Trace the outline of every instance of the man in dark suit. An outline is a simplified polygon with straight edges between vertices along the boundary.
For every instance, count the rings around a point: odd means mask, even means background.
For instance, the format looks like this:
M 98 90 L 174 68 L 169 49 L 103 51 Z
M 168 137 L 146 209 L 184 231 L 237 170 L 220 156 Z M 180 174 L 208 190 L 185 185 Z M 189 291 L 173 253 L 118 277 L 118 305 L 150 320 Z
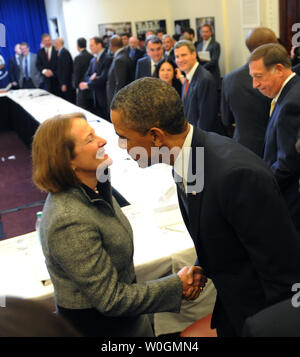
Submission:
M 137 61 L 144 56 L 145 52 L 145 51 L 140 50 L 138 47 L 138 40 L 136 37 L 132 36 L 131 36 L 129 40 L 129 50 L 128 52 L 129 56 L 134 63 L 134 72 L 135 70 Z
M 85 38 L 79 38 L 77 41 L 77 48 L 80 54 L 76 56 L 74 60 L 74 85 L 77 91 L 76 101 L 76 105 L 88 110 L 92 107 L 92 95 L 90 90 L 82 90 L 79 88 L 79 84 L 85 81 L 85 75 L 88 69 L 90 62 L 93 57 L 93 55 L 86 50 L 87 43 Z
M 58 95 L 59 87 L 57 77 L 57 50 L 52 46 L 52 42 L 51 38 L 49 34 L 42 34 L 42 42 L 43 48 L 40 49 L 37 54 L 37 60 L 36 65 L 41 74 L 43 78 L 46 90 L 53 94 Z
M 170 35 L 166 34 L 164 36 L 163 34 L 162 40 L 164 51 L 164 56 L 170 58 L 175 62 L 174 46 L 173 40 Z
M 105 49 L 103 40 L 99 37 L 96 36 L 90 39 L 90 49 L 92 53 L 95 57 L 91 59 L 85 78 L 85 82 L 81 82 L 78 87 L 82 90 L 91 90 L 92 95 L 93 99 L 93 107 L 92 112 L 102 118 L 109 120 L 109 115 L 107 105 L 106 85 L 108 76 L 108 72 L 112 61 L 112 56 L 108 55 Z
M 114 35 L 110 41 L 110 49 L 113 54 L 113 60 L 109 70 L 107 83 L 106 90 L 107 94 L 108 108 L 109 108 L 114 95 L 122 88 L 131 82 L 134 78 L 134 66 L 133 62 L 129 57 L 126 51 L 123 47 L 122 40 L 119 35 Z
M 111 104 L 111 118 L 117 135 L 121 138 L 120 145 L 143 167 L 162 162 L 173 166 L 180 208 L 187 228 L 194 242 L 198 259 L 196 265 L 200 265 L 207 277 L 211 278 L 217 291 L 217 296 L 212 319 L 212 328 L 216 327 L 218 336 L 241 336 L 245 319 L 266 307 L 290 297 L 292 285 L 299 280 L 300 268 L 300 240 L 294 227 L 274 176 L 262 159 L 236 143 L 232 139 L 213 133 L 206 132 L 189 124 L 185 119 L 181 101 L 175 89 L 159 79 L 151 78 L 144 78 L 134 82 L 119 92 Z
M 9 80 L 12 85 L 12 89 L 18 89 L 19 87 L 20 67 L 20 59 L 22 55 L 22 51 L 19 43 L 17 43 L 14 48 L 15 52 L 14 56 L 13 56 L 9 58 L 8 67 Z
M 56 38 L 54 41 L 54 46 L 57 51 L 58 55 L 57 66 L 57 76 L 59 87 L 58 95 L 62 98 L 74 104 L 75 104 L 75 90 L 73 86 L 73 61 L 72 57 L 70 53 L 64 46 L 64 40 L 61 38 Z
M 270 118 L 266 132 L 265 142 L 264 159 L 273 172 L 282 192 L 297 230 L 300 235 L 300 194 L 299 190 L 300 168 L 300 157 L 296 150 L 295 146 L 300 128 L 300 103 L 299 99 L 300 91 L 300 79 L 291 69 L 291 63 L 287 52 L 285 48 L 278 44 L 268 44 L 258 47 L 251 55 L 249 61 L 250 74 L 253 79 L 253 87 L 258 89 L 262 94 L 272 99 L 270 113 Z
M 154 75 L 156 67 L 158 63 L 163 57 L 163 49 L 162 42 L 156 35 L 151 35 L 146 38 L 145 44 L 147 56 L 145 56 L 137 61 L 135 76 L 135 80 L 143 77 L 150 77 Z
M 202 40 L 197 45 L 196 49 L 198 56 L 200 60 L 200 64 L 212 74 L 215 79 L 218 90 L 220 88 L 221 80 L 219 65 L 219 59 L 221 50 L 220 45 L 213 37 L 213 32 L 212 28 L 210 24 L 204 24 L 201 28 L 201 34 Z M 205 52 L 209 52 L 209 58 L 205 56 Z
M 185 40 L 181 40 L 176 43 L 175 48 L 175 56 L 177 65 L 181 71 L 185 72 L 186 76 L 184 84 L 182 88 L 182 100 L 184 104 L 184 113 L 189 122 L 195 126 L 207 131 L 221 132 L 223 126 L 217 117 L 218 109 L 218 97 L 217 88 L 212 74 L 202 67 L 198 62 L 195 47 L 191 41 Z
M 247 62 L 245 65 L 229 73 L 224 77 L 222 82 L 221 103 L 221 118 L 224 125 L 231 133 L 234 125 L 233 139 L 251 150 L 259 156 L 263 158 L 265 132 L 269 119 L 269 113 L 271 100 L 263 95 L 257 90 L 252 87 L 252 79 L 249 73 L 249 66 Z M 276 43 L 277 39 L 276 35 L 271 29 L 263 27 L 258 27 L 249 31 L 246 38 L 246 45 L 250 52 L 261 45 L 268 43 Z

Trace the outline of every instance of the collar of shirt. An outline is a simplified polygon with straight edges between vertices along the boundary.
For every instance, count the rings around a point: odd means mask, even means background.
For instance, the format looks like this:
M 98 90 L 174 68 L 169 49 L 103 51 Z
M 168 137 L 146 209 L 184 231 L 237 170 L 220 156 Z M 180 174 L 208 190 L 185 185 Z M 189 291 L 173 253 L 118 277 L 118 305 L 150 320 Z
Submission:
M 156 67 L 157 63 L 155 63 L 151 58 L 151 75 L 153 75 L 156 69 Z
M 97 61 L 99 61 L 102 55 L 105 51 L 105 49 L 103 49 L 95 56 L 97 59 Z
M 169 56 L 173 49 L 173 46 L 169 51 L 165 51 L 165 53 L 168 57 Z
M 46 53 L 47 51 L 48 49 L 49 60 L 51 58 L 52 48 L 52 46 L 51 46 L 48 48 L 44 47 Z
M 193 126 L 189 123 L 190 129 L 186 137 L 182 147 L 174 163 L 174 170 L 177 174 L 178 175 L 183 178 L 183 182 L 185 189 L 186 193 L 187 191 L 188 171 L 190 152 L 191 145 L 193 134 Z
M 274 102 L 278 102 L 277 101 L 282 91 L 285 86 L 296 74 L 294 71 L 284 82 L 281 87 L 279 92 L 277 94 L 273 99 Z
M 117 54 L 121 52 L 124 48 L 125 47 L 123 47 L 119 48 L 114 54 L 114 56 L 115 58 Z
M 203 50 L 206 50 L 211 41 L 211 36 L 207 41 L 203 41 Z
M 190 73 L 186 73 L 186 77 L 190 83 L 191 83 L 193 76 L 195 72 L 199 65 L 199 62 L 197 61 L 190 71 L 188 72 Z

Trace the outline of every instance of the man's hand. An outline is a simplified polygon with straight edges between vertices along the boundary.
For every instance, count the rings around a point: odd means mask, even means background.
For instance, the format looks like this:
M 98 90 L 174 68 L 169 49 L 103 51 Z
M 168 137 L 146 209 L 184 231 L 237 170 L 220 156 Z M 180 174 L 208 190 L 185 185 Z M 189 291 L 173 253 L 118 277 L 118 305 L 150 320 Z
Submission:
M 197 266 L 192 266 L 190 267 L 185 267 L 182 269 L 177 273 L 180 278 L 182 282 L 183 293 L 183 297 L 188 300 L 193 300 L 197 298 L 200 294 L 205 286 L 207 281 L 207 278 L 203 275 L 203 271 L 201 267 Z
M 61 87 L 61 91 L 64 92 L 68 91 L 67 90 L 67 86 L 66 85 L 62 85 Z
M 46 68 L 45 72 L 43 72 L 44 75 L 49 78 L 53 76 L 54 75 L 52 71 L 53 70 L 47 69 Z
M 88 89 L 88 83 L 86 82 L 81 82 L 79 85 L 80 90 L 84 90 Z

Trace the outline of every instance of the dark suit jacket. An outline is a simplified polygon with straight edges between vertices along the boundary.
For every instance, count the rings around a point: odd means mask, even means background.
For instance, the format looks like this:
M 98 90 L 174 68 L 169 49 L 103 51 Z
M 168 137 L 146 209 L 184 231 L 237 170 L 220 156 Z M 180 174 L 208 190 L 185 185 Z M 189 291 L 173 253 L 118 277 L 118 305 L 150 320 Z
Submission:
M 131 59 L 134 63 L 134 71 L 136 67 L 136 65 L 138 60 L 144 56 L 144 52 L 137 48 L 133 50 L 129 47 L 128 50 L 128 54 Z
M 292 306 L 290 298 L 265 309 L 250 317 L 246 320 L 243 331 L 243 337 L 300 337 L 300 309 Z
M 148 56 L 144 56 L 138 60 L 136 66 L 135 79 L 143 78 L 144 77 L 151 77 L 151 58 Z
M 73 85 L 73 61 L 72 57 L 70 53 L 67 49 L 63 48 L 62 48 L 58 54 L 57 65 L 57 77 L 59 84 L 59 95 L 63 98 L 71 102 L 75 103 L 75 91 Z M 62 93 L 61 88 L 62 84 L 67 86 L 67 91 Z
M 231 72 L 224 77 L 222 83 L 221 106 L 221 120 L 226 127 L 235 123 L 235 128 L 233 138 L 236 141 L 254 152 L 261 157 L 263 157 L 265 132 L 268 124 L 271 99 L 268 98 L 261 94 L 258 90 L 253 88 L 251 76 L 249 74 L 249 67 L 247 63 L 245 65 Z
M 184 85 L 182 88 L 182 98 L 184 105 L 184 111 L 186 119 L 193 125 L 207 131 L 212 131 L 221 132 L 221 122 L 217 119 L 218 107 L 218 97 L 216 84 L 210 72 L 209 72 L 200 65 L 199 65 L 194 74 L 186 94 L 186 98 L 184 100 Z
M 220 78 L 221 80 L 219 65 L 219 59 L 221 50 L 220 45 L 220 44 L 213 39 L 212 38 L 206 50 L 210 53 L 211 60 L 209 61 L 201 61 L 200 59 L 200 64 L 206 69 L 211 72 L 214 77 L 216 81 L 217 86 L 219 89 L 221 83 Z M 200 42 L 199 42 L 196 48 L 197 53 L 202 50 L 204 42 L 202 41 Z
M 131 82 L 134 78 L 134 66 L 133 62 L 129 57 L 125 50 L 123 49 L 114 56 L 108 75 L 107 85 L 106 92 L 107 90 L 108 109 L 109 107 L 114 95 L 122 88 Z
M 300 63 L 296 65 L 291 69 L 299 76 L 300 76 Z
M 51 57 L 49 61 L 47 59 L 46 53 L 44 48 L 42 48 L 38 51 L 37 56 L 37 60 L 36 65 L 38 69 L 41 73 L 44 80 L 45 85 L 45 89 L 51 93 L 56 94 L 58 94 L 59 86 L 58 87 L 57 72 L 57 51 L 52 45 Z M 51 69 L 54 75 L 53 77 L 48 78 L 43 75 L 42 72 L 45 69 Z
M 18 83 L 19 82 L 20 72 L 20 67 L 18 63 L 17 62 L 16 56 L 15 55 L 9 58 L 8 67 L 9 80 L 10 82 L 14 82 Z
M 196 188 L 193 176 L 201 171 L 201 157 L 195 153 L 204 146 L 204 189 L 200 194 L 187 193 L 188 214 L 186 213 L 181 192 L 177 189 L 180 208 L 186 225 L 195 245 L 199 265 L 204 269 L 206 276 L 212 279 L 217 291 L 217 298 L 212 319 L 212 327 L 217 327 L 220 336 L 231 325 L 231 333 L 240 336 L 245 319 L 268 306 L 291 296 L 291 288 L 294 283 L 299 281 L 300 271 L 300 240 L 293 225 L 276 181 L 270 170 L 261 159 L 229 138 L 194 128 L 189 165 L 191 178 L 187 180 L 193 184 L 190 188 L 191 193 Z
M 298 231 L 300 234 L 300 194 L 299 189 L 300 167 L 300 157 L 295 148 L 295 144 L 297 140 L 300 129 L 300 103 L 299 99 L 300 91 L 300 78 L 295 75 L 286 85 L 283 89 L 272 114 L 266 132 L 264 159 L 274 174 L 280 187 L 282 193 L 286 201 L 292 217 Z
M 75 57 L 74 62 L 74 84 L 75 88 L 78 88 L 80 82 L 84 82 L 85 80 L 85 75 L 88 69 L 90 62 L 93 57 L 93 55 L 86 50 L 87 49 L 85 49 L 80 52 L 80 54 Z
M 164 56 L 169 58 L 175 62 L 175 57 L 174 48 L 173 48 L 168 56 L 165 51 Z
M 102 116 L 102 117 L 107 119 L 108 114 L 107 111 L 107 102 L 106 87 L 108 76 L 109 69 L 112 62 L 112 58 L 107 52 L 103 52 L 101 56 L 99 61 L 97 61 L 95 68 L 95 64 L 96 58 L 94 57 L 90 62 L 86 75 L 86 81 L 89 87 L 93 93 L 95 100 L 95 105 L 98 111 L 98 115 Z M 97 74 L 96 78 L 92 82 L 89 78 L 93 73 Z
M 57 65 L 57 76 L 59 83 L 60 87 L 62 85 L 72 86 L 73 69 L 73 60 L 70 53 L 67 49 L 63 48 L 59 52 L 58 56 Z

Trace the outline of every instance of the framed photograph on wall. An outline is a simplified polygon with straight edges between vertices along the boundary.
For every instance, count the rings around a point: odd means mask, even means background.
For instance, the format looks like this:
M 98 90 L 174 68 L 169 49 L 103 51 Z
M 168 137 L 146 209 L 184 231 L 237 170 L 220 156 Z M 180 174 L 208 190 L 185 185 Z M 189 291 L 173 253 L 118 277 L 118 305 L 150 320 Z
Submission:
M 180 35 L 182 34 L 184 29 L 189 28 L 190 28 L 190 20 L 188 19 L 184 19 L 186 20 L 175 20 L 174 23 L 175 30 L 175 34 Z
M 197 40 L 200 41 L 202 40 L 201 33 L 201 29 L 202 25 L 207 24 L 211 25 L 211 26 L 213 30 L 213 36 L 211 37 L 215 37 L 215 18 L 213 17 L 203 17 L 199 18 L 196 18 L 196 24 Z
M 129 33 L 131 36 L 132 32 L 132 27 L 131 22 L 118 22 L 120 23 L 115 23 L 99 24 L 98 27 L 98 32 L 100 37 L 105 38 L 109 38 L 115 34 L 117 34 L 119 35 L 125 32 Z
M 166 20 L 148 20 L 150 21 L 145 21 L 135 22 L 137 36 L 146 34 L 147 31 L 151 30 L 155 32 L 159 31 L 157 30 L 163 30 L 166 34 Z

